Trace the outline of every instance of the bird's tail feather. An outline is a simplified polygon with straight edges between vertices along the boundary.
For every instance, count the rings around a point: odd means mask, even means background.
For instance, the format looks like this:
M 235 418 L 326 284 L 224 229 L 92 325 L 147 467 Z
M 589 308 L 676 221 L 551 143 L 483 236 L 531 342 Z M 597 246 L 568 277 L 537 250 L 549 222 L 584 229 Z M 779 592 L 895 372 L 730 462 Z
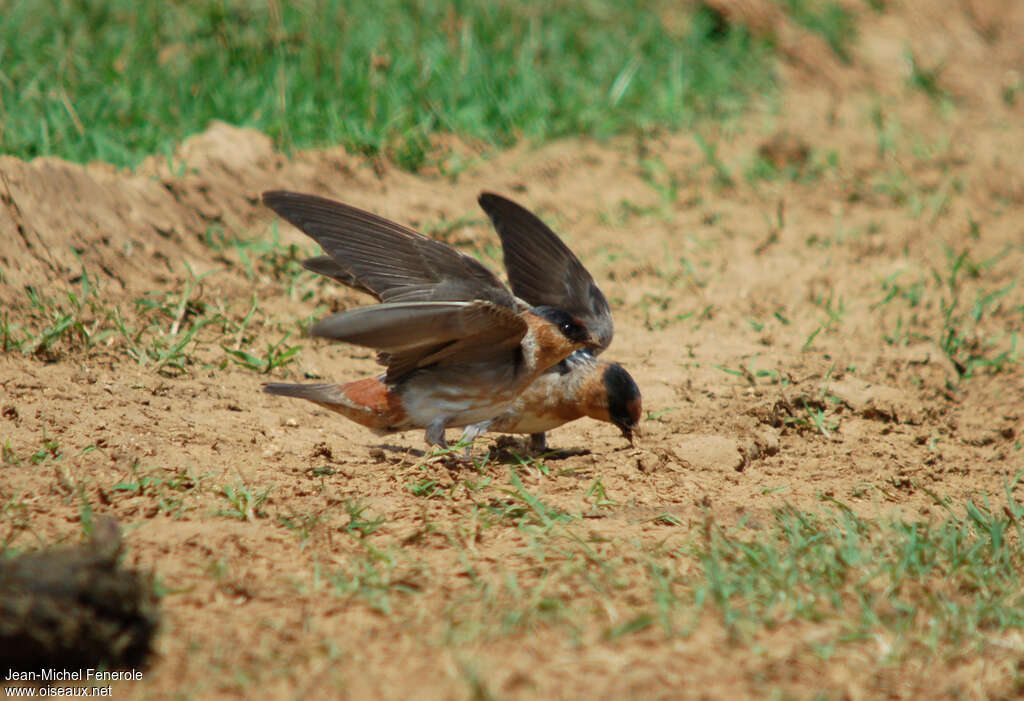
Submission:
M 307 384 L 267 383 L 263 387 L 264 393 L 305 399 L 338 413 L 353 421 L 376 431 L 386 432 L 400 429 L 404 424 L 406 417 L 400 403 L 383 382 L 381 377 L 371 377 L 343 384 L 331 383 Z
M 267 383 L 262 386 L 265 393 L 283 396 L 296 397 L 318 402 L 344 404 L 348 403 L 343 391 L 343 386 L 336 383 L 306 384 Z

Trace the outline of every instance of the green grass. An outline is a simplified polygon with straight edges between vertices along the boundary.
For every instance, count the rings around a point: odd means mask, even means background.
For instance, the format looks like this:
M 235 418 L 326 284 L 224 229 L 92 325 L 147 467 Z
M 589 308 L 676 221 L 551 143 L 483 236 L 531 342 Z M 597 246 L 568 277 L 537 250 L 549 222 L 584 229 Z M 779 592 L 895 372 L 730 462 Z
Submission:
M 850 46 L 855 37 L 855 21 L 852 12 L 841 3 L 830 0 L 781 0 L 780 4 L 787 10 L 795 22 L 821 35 L 837 55 L 843 60 L 848 62 L 850 58 Z
M 5 2 L 0 32 L 0 150 L 24 158 L 53 154 L 76 161 L 102 160 L 130 167 L 152 152 L 169 154 L 174 145 L 216 119 L 261 129 L 285 149 L 339 143 L 355 151 L 388 155 L 407 167 L 418 167 L 430 156 L 432 136 L 448 132 L 482 144 L 506 145 L 522 137 L 538 140 L 581 134 L 598 136 L 662 126 L 683 127 L 701 118 L 735 114 L 751 95 L 770 91 L 772 80 L 768 43 L 753 39 L 741 28 L 722 28 L 708 11 L 685 12 L 675 3 L 654 1 L 639 7 L 602 0 L 538 4 L 421 1 L 368 3 L 320 0 L 302 3 L 250 3 L 227 0 L 174 3 L 113 1 L 52 3 L 44 13 L 33 0 Z
M 943 522 L 870 521 L 857 516 L 842 504 L 816 515 L 785 508 L 777 511 L 768 534 L 753 539 L 712 528 L 705 543 L 696 550 L 704 576 L 695 589 L 697 600 L 709 602 L 726 625 L 748 632 L 798 619 L 832 623 L 836 628 L 834 643 L 865 640 L 883 631 L 891 637 L 894 659 L 917 644 L 933 651 L 942 645 L 985 647 L 985 637 L 1000 630 L 1024 628 L 1024 600 L 1019 587 L 1021 506 L 1011 495 L 1003 514 L 989 507 L 986 499 L 980 504 L 968 501 L 963 516 L 951 513 Z
M 870 306 L 872 311 L 881 310 L 891 303 L 898 302 L 900 309 L 894 327 L 887 330 L 882 337 L 890 345 L 904 345 L 923 340 L 933 341 L 944 353 L 956 371 L 958 380 L 966 380 L 981 374 L 993 374 L 1010 371 L 1019 362 L 1018 337 L 1024 309 L 1014 306 L 1007 298 L 1018 286 L 1010 265 L 1003 262 L 1017 250 L 1009 247 L 991 258 L 975 260 L 969 247 L 958 251 L 943 246 L 944 265 L 932 267 L 930 278 L 923 275 L 912 281 L 902 281 L 902 270 L 881 281 L 884 297 Z
M 231 508 L 217 510 L 216 515 L 247 521 L 267 517 L 262 508 L 272 490 L 271 486 L 262 491 L 257 491 L 248 484 L 240 483 L 234 486 L 224 485 L 221 489 L 220 495 L 229 502 Z
M 53 297 L 34 286 L 26 286 L 22 297 L 0 313 L 0 356 L 19 353 L 53 363 L 69 357 L 89 359 L 125 355 L 142 366 L 169 376 L 185 375 L 197 367 L 222 369 L 231 364 L 265 374 L 294 362 L 302 346 L 285 343 L 305 330 L 324 310 L 321 306 L 304 319 L 270 320 L 260 297 L 253 293 L 248 300 L 214 298 L 203 285 L 210 272 L 197 277 L 186 264 L 189 276 L 174 281 L 169 289 L 145 293 L 128 301 L 104 297 L 95 276 L 83 266 L 75 287 Z M 304 271 L 297 261 L 310 253 L 293 245 L 282 245 L 276 232 L 270 240 L 242 240 L 211 229 L 204 239 L 220 263 L 231 264 L 233 259 L 249 280 L 271 279 L 280 285 L 280 292 L 295 301 L 312 301 L 328 281 Z M 256 337 L 268 329 L 277 333 L 273 343 Z
M 513 468 L 498 497 L 492 490 L 469 508 L 461 503 L 458 524 L 442 526 L 424 521 L 423 529 L 445 539 L 466 574 L 463 583 L 446 592 L 448 602 L 443 611 L 443 643 L 455 646 L 548 628 L 564 630 L 574 639 L 592 637 L 613 640 L 637 634 L 666 638 L 685 637 L 712 620 L 725 628 L 733 640 L 756 647 L 760 638 L 784 626 L 817 625 L 813 648 L 824 655 L 857 645 L 878 663 L 893 664 L 904 660 L 961 655 L 964 650 L 985 651 L 1000 634 L 1024 628 L 1024 598 L 1019 585 L 1024 508 L 1016 498 L 1018 479 L 1009 482 L 998 504 L 983 494 L 954 510 L 948 500 L 933 494 L 937 512 L 931 520 L 866 519 L 832 497 L 822 495 L 823 508 L 810 512 L 787 506 L 776 509 L 760 524 L 717 525 L 710 510 L 696 527 L 669 513 L 647 520 L 660 528 L 657 534 L 619 536 L 590 527 L 594 518 L 614 517 L 618 501 L 596 480 L 579 504 L 599 496 L 603 512 L 567 510 L 547 504 L 541 493 L 527 488 Z M 358 593 L 372 609 L 413 617 L 421 601 L 388 598 L 398 579 L 383 575 L 404 558 L 407 567 L 422 573 L 413 589 L 429 599 L 436 594 L 425 564 L 411 551 L 389 549 L 387 536 L 380 542 L 374 530 L 351 533 L 363 550 L 344 573 L 330 575 L 340 595 Z M 498 560 L 477 552 L 476 541 L 491 543 L 506 529 L 520 534 L 522 545 Z M 361 521 L 362 508 L 349 505 L 350 519 Z

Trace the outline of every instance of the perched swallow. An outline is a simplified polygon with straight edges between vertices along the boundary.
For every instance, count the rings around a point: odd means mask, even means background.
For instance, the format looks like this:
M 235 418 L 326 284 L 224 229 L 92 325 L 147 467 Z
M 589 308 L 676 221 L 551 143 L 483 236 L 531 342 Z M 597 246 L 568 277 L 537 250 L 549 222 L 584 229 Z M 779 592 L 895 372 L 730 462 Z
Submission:
M 485 192 L 479 198 L 479 204 L 489 216 L 502 242 L 504 261 L 513 292 L 528 304 L 555 306 L 580 319 L 595 337 L 595 343 L 574 353 L 544 373 L 520 394 L 510 408 L 489 423 L 489 431 L 531 434 L 531 447 L 539 452 L 546 448 L 545 432 L 584 416 L 614 423 L 631 444 L 642 414 L 642 398 L 637 384 L 623 366 L 596 357 L 611 344 L 614 330 L 610 307 L 593 278 L 579 260 L 557 235 L 534 214 L 506 198 Z
M 377 349 L 388 371 L 381 377 L 340 384 L 297 385 L 271 382 L 263 387 L 267 393 L 308 399 L 383 434 L 423 427 L 427 443 L 447 447 L 444 432 L 447 427 L 468 427 L 462 437 L 468 442 L 487 429 L 490 420 L 505 411 L 534 379 L 573 352 L 598 342 L 583 322 L 562 310 L 545 305 L 531 307 L 521 301 L 482 264 L 444 244 L 381 217 L 335 201 L 304 194 L 276 191 L 263 193 L 263 203 L 318 242 L 328 255 L 308 260 L 308 267 L 374 294 L 382 304 L 346 311 L 315 323 L 310 334 Z

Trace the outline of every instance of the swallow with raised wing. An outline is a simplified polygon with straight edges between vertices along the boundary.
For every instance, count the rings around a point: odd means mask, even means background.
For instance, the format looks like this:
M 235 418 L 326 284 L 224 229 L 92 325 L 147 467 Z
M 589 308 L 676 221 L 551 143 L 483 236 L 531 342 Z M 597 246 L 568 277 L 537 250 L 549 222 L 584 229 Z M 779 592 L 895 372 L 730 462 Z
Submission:
M 539 453 L 546 449 L 546 432 L 583 416 L 615 424 L 631 444 L 642 414 L 642 396 L 633 378 L 621 365 L 595 357 L 611 344 L 613 327 L 609 304 L 582 263 L 540 219 L 511 200 L 486 192 L 478 200 L 492 220 L 502 240 L 506 267 L 515 293 L 527 303 L 563 309 L 583 321 L 594 337 L 594 342 L 548 369 L 518 395 L 511 407 L 487 422 L 467 429 L 465 441 L 486 430 L 531 434 L 531 448 Z M 462 284 L 464 277 L 450 278 L 435 265 L 427 276 L 418 257 L 389 256 L 386 274 L 358 275 L 353 268 L 328 254 L 303 261 L 304 267 L 385 301 L 406 295 L 419 300 L 463 299 L 474 294 L 472 285 Z M 335 402 L 344 394 L 344 413 L 355 421 L 372 428 L 381 423 L 379 408 L 389 397 L 383 375 L 340 385 L 288 386 L 290 396 L 302 396 L 316 402 L 330 392 Z M 273 393 L 284 393 L 276 384 Z
M 474 259 L 399 224 L 351 206 L 316 196 L 280 191 L 264 192 L 262 201 L 277 214 L 316 240 L 328 255 L 309 260 L 306 266 L 376 295 L 381 304 L 346 311 L 315 323 L 310 334 L 376 349 L 387 368 L 385 375 L 344 384 L 328 383 L 305 385 L 270 383 L 263 387 L 267 393 L 308 399 L 382 434 L 422 428 L 428 444 L 446 447 L 445 428 L 467 427 L 462 438 L 468 443 L 486 429 L 489 421 L 509 408 L 519 394 L 540 375 L 575 351 L 597 343 L 583 322 L 560 309 L 546 305 L 530 306 L 520 300 L 485 267 Z

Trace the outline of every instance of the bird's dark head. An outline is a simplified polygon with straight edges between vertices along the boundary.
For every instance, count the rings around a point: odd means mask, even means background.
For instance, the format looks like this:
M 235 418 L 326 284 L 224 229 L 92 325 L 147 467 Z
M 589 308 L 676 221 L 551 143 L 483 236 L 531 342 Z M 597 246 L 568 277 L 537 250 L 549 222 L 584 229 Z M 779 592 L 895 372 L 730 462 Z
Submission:
M 639 433 L 638 426 L 642 416 L 642 400 L 640 391 L 636 383 L 629 373 L 619 363 L 610 363 L 603 373 L 603 381 L 607 397 L 609 417 L 612 423 L 616 425 L 632 445 L 634 432 Z
M 565 338 L 576 344 L 589 345 L 594 343 L 595 341 L 585 324 L 577 318 L 558 308 L 547 306 L 539 306 L 532 309 L 534 313 L 552 323 Z

